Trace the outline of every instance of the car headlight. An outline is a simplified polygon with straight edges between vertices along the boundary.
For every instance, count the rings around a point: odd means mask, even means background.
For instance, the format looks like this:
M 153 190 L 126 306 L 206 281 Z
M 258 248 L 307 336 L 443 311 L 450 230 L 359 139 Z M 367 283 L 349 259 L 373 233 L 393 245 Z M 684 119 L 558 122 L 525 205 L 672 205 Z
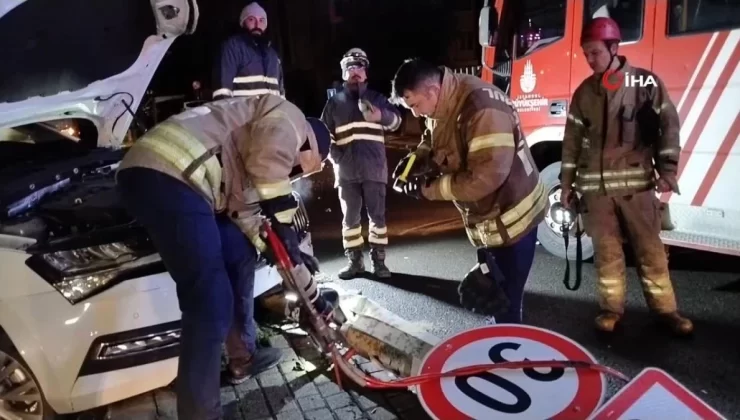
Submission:
M 43 278 L 67 299 L 70 303 L 75 304 L 101 292 L 122 281 L 166 271 L 165 270 L 158 253 L 138 251 L 135 246 L 121 242 L 99 245 L 83 248 L 45 253 L 31 256 L 26 262 L 28 266 Z

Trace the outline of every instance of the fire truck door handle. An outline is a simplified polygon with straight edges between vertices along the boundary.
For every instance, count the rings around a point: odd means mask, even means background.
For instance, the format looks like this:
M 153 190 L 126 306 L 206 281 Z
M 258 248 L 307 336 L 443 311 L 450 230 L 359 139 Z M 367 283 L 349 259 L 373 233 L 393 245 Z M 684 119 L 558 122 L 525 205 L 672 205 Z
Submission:
M 550 107 L 550 115 L 557 117 L 566 117 L 566 108 L 567 100 L 558 100 L 551 102 Z

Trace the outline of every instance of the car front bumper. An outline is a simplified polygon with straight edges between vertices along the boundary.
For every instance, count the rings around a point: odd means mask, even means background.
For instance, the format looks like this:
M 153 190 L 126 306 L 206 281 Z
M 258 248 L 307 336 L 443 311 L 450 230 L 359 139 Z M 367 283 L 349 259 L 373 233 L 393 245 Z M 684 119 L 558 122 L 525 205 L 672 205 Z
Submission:
M 22 252 L 3 251 L 0 256 L 4 272 L 0 284 L 5 289 L 0 295 L 0 325 L 35 376 L 50 406 L 60 414 L 83 411 L 109 404 L 168 385 L 174 380 L 177 370 L 180 312 L 174 283 L 167 272 L 159 273 L 124 281 L 100 293 L 73 305 L 24 264 L 29 255 Z M 262 265 L 256 271 L 254 295 L 258 296 L 283 283 L 276 268 Z M 301 205 L 300 215 L 305 220 L 296 220 L 302 250 L 309 254 L 314 254 L 305 211 Z

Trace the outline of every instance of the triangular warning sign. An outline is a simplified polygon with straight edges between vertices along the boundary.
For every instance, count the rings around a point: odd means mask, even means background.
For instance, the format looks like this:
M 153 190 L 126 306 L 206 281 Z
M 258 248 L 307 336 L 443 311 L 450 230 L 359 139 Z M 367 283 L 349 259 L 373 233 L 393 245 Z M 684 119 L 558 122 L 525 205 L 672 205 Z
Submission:
M 592 415 L 588 420 L 625 420 L 638 419 L 642 420 L 667 419 L 727 420 L 725 418 L 663 370 L 655 368 L 648 368 L 643 371 L 623 388 L 612 398 Z

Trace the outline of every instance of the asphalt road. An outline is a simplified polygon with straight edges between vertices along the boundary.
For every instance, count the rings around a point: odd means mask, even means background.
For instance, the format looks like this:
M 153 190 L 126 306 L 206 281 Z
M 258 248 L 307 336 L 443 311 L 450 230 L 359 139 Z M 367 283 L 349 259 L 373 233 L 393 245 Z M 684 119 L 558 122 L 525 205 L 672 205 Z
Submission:
M 590 263 L 584 264 L 583 286 L 576 292 L 567 291 L 561 283 L 565 262 L 539 247 L 526 288 L 524 317 L 525 323 L 556 331 L 582 344 L 602 363 L 633 377 L 646 366 L 658 367 L 667 371 L 729 419 L 740 419 L 740 279 L 740 259 L 671 248 L 672 276 L 681 311 L 694 321 L 696 332 L 692 339 L 678 339 L 663 333 L 650 321 L 634 269 L 630 270 L 628 306 L 621 334 L 605 340 L 593 330 L 593 319 L 597 311 L 594 268 Z M 423 325 L 441 338 L 486 323 L 485 318 L 462 309 L 457 303 L 457 284 L 475 262 L 475 253 L 461 229 L 458 213 L 451 204 L 412 200 L 392 191 L 389 186 L 387 199 L 390 240 L 387 263 L 394 274 L 392 279 L 385 282 L 369 279 L 358 279 L 342 282 L 347 288 L 358 289 L 400 316 Z M 314 248 L 322 264 L 322 271 L 337 282 L 336 273 L 345 263 L 340 240 L 341 214 L 330 165 L 324 171 L 303 184 L 300 190 L 307 204 L 315 239 Z M 391 170 L 403 154 L 389 151 L 389 165 Z M 610 395 L 619 385 L 610 382 Z

